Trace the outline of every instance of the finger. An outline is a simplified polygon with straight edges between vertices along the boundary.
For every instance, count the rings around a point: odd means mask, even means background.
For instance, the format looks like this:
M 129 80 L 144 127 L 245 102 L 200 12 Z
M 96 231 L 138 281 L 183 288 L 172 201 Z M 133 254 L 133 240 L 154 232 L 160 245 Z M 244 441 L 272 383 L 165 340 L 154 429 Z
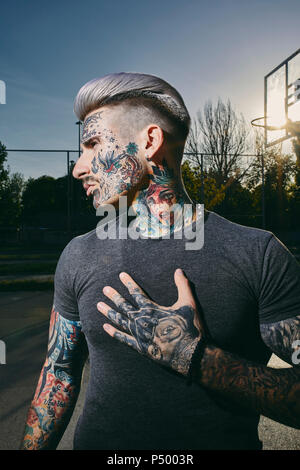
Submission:
M 126 331 L 130 331 L 128 322 L 129 322 L 124 316 L 123 314 L 116 311 L 111 308 L 106 304 L 100 301 L 97 305 L 97 309 L 109 319 L 114 323 L 122 328 Z
M 171 307 L 176 308 L 177 308 L 184 305 L 190 305 L 194 308 L 196 308 L 196 303 L 190 286 L 189 282 L 187 278 L 181 269 L 177 269 L 174 274 L 174 280 L 177 287 L 178 293 L 178 299 L 176 303 Z
M 121 342 L 126 344 L 134 349 L 140 353 L 140 349 L 137 342 L 134 337 L 129 335 L 125 333 L 123 333 L 118 330 L 111 325 L 107 324 L 104 324 L 103 327 L 106 332 L 112 337 L 113 337 L 117 339 Z
M 116 290 L 109 286 L 105 286 L 103 290 L 103 293 L 111 300 L 112 300 L 121 311 L 127 314 L 133 311 L 134 307 L 121 296 Z
M 124 273 L 121 273 L 119 277 L 122 282 L 127 288 L 129 292 L 135 301 L 140 307 L 144 307 L 150 305 L 148 304 L 152 304 L 152 302 L 145 293 L 135 281 L 128 274 L 123 272 Z

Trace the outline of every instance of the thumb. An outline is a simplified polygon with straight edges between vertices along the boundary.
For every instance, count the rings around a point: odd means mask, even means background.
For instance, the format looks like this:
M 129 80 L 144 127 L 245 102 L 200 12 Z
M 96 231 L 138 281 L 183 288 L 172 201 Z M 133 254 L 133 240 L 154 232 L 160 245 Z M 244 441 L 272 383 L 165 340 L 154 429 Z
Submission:
M 187 278 L 181 269 L 177 269 L 174 274 L 174 280 L 177 287 L 178 293 L 178 299 L 176 303 L 171 307 L 176 308 L 177 308 L 184 305 L 190 305 L 194 308 L 196 308 L 196 304 L 194 298 L 189 282 Z

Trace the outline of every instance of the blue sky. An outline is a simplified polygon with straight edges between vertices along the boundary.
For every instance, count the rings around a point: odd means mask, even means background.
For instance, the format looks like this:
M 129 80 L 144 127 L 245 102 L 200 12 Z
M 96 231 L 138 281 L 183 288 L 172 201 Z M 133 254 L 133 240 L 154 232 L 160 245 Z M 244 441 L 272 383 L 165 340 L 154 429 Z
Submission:
M 299 21 L 300 15 L 300 0 L 183 0 L 134 0 L 106 2 L 102 0 L 53 0 L 49 2 L 38 0 L 11 0 L 0 5 L 0 79 L 5 81 L 7 89 L 7 104 L 0 106 L 0 140 L 9 148 L 45 148 L 76 149 L 78 145 L 78 128 L 73 110 L 73 100 L 79 88 L 90 79 L 109 73 L 123 71 L 133 71 L 153 74 L 162 77 L 176 87 L 182 95 L 192 116 L 204 106 L 205 100 L 230 99 L 238 112 L 242 112 L 248 121 L 263 114 L 263 76 L 300 47 Z M 56 154 L 9 154 L 9 163 L 12 171 L 19 171 L 26 177 L 47 174 L 58 177 L 66 172 L 66 156 Z

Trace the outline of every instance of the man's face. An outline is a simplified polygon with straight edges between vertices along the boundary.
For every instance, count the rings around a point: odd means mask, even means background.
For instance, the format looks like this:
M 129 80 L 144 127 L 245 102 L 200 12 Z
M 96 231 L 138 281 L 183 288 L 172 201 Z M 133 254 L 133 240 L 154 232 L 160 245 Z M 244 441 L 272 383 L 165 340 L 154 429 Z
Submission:
M 94 208 L 97 209 L 100 205 L 109 203 L 116 204 L 121 194 L 125 195 L 140 184 L 146 172 L 145 164 L 139 153 L 138 141 L 134 141 L 124 137 L 118 129 L 116 124 L 117 120 L 114 116 L 115 108 L 103 107 L 88 114 L 84 122 L 83 127 L 81 143 L 82 153 L 75 166 L 73 172 L 74 177 L 82 180 L 83 184 L 88 196 L 92 194 Z

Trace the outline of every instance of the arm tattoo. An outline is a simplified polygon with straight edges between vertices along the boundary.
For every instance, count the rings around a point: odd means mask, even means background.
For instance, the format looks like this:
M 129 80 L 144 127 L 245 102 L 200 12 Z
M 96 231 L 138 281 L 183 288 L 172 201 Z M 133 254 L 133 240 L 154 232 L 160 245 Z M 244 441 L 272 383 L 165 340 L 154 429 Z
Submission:
M 204 355 L 199 366 L 199 383 L 203 386 L 215 392 L 228 400 L 228 405 L 240 408 L 240 410 L 247 409 L 259 414 L 266 416 L 285 425 L 300 429 L 300 370 L 295 368 L 275 369 L 262 365 L 249 362 L 229 352 L 220 349 L 214 346 L 208 346 L 205 350 Z
M 294 350 L 296 342 L 300 340 L 300 315 L 295 317 L 273 323 L 261 324 L 260 329 L 262 338 L 265 343 L 270 349 L 273 352 L 279 357 L 289 364 L 293 364 L 292 357 Z
M 48 350 L 47 356 L 41 372 L 35 394 L 28 413 L 22 449 L 55 449 L 68 423 L 73 411 L 79 391 L 82 370 L 87 354 L 86 344 L 81 329 L 81 323 L 77 321 L 71 321 L 64 318 L 53 307 L 50 322 Z

